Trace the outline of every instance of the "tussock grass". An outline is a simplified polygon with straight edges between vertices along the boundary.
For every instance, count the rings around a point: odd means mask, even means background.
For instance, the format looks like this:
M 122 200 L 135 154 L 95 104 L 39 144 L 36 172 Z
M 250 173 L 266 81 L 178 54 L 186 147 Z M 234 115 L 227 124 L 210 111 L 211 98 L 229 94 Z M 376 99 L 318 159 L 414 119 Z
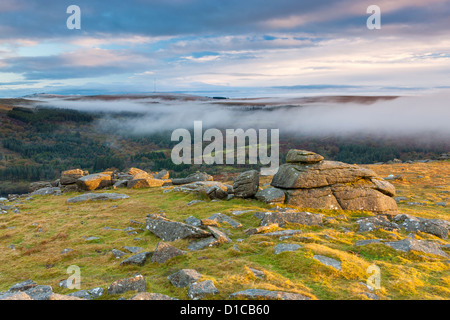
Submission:
M 105 289 L 114 281 L 141 273 L 147 278 L 148 292 L 156 292 L 187 300 L 187 288 L 177 288 L 171 285 L 167 276 L 184 268 L 195 269 L 203 275 L 202 280 L 213 280 L 220 293 L 208 299 L 227 299 L 232 292 L 253 288 L 294 292 L 316 299 L 368 299 L 363 293 L 371 291 L 364 285 L 370 275 L 366 269 L 372 264 L 381 269 L 381 289 L 372 291 L 382 299 L 450 299 L 450 265 L 446 258 L 414 253 L 402 253 L 382 244 L 356 246 L 355 241 L 368 239 L 401 240 L 409 234 L 404 231 L 393 232 L 382 230 L 360 233 L 355 222 L 358 218 L 372 216 L 369 212 L 357 211 L 307 210 L 314 213 L 322 213 L 327 220 L 322 227 L 289 224 L 271 231 L 294 228 L 303 232 L 284 240 L 262 234 L 247 236 L 243 230 L 258 226 L 260 221 L 254 216 L 254 212 L 267 210 L 271 207 L 254 200 L 233 199 L 229 201 L 205 202 L 187 206 L 188 202 L 201 198 L 190 194 L 170 192 L 164 194 L 160 188 L 131 190 L 123 189 L 116 191 L 130 195 L 129 199 L 110 202 L 90 202 L 68 205 L 65 200 L 78 194 L 74 193 L 57 196 L 37 197 L 17 205 L 21 214 L 9 212 L 0 216 L 0 291 L 5 291 L 14 284 L 30 278 L 40 284 L 51 285 L 56 293 L 66 294 L 75 291 L 60 288 L 57 283 L 71 276 L 65 272 L 69 266 L 75 265 L 81 268 L 82 290 L 100 286 Z M 115 259 L 111 252 L 113 248 L 123 250 L 123 246 L 140 246 L 146 251 L 153 251 L 160 239 L 144 229 L 142 225 L 133 224 L 130 220 L 144 222 L 148 213 L 163 213 L 171 220 L 182 221 L 191 215 L 204 220 L 218 211 L 228 215 L 242 224 L 242 228 L 235 229 L 223 222 L 220 227 L 229 232 L 233 242 L 191 253 L 187 248 L 189 240 L 176 240 L 173 245 L 188 252 L 163 264 L 148 262 L 142 267 L 132 265 L 120 266 L 121 259 Z M 412 201 L 427 202 L 426 206 L 412 206 L 405 203 L 399 203 L 399 211 L 417 216 L 450 220 L 449 207 L 437 206 L 436 202 L 445 201 L 449 195 L 440 191 L 449 190 L 450 162 L 424 164 L 369 166 L 382 176 L 402 174 L 403 180 L 393 182 L 399 191 L 398 196 L 408 196 Z M 341 261 L 341 272 L 312 259 L 314 255 L 322 255 Z M 296 251 L 274 255 L 274 246 L 279 243 L 295 243 L 303 246 Z M 444 243 L 450 242 L 428 234 L 418 233 L 416 239 L 432 240 Z M 116 229 L 135 228 L 138 234 L 130 235 L 123 231 L 105 229 L 105 227 Z M 264 273 L 263 279 L 255 277 L 250 268 L 258 269 Z M 238 210 L 254 210 L 237 216 L 230 213 Z M 99 237 L 98 241 L 86 242 L 85 237 Z M 104 295 L 101 299 L 116 299 L 120 297 Z M 59 253 L 66 248 L 74 249 L 64 255 Z M 135 293 L 129 292 L 120 296 L 128 298 Z M 15 251 L 7 247 L 15 244 Z M 416 178 L 419 174 L 426 178 Z

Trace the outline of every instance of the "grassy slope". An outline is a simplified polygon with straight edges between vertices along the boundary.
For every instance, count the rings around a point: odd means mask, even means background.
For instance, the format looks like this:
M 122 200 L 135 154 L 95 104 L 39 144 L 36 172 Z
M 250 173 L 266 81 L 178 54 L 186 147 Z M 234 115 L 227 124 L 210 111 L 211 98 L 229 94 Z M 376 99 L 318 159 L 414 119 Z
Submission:
M 98 286 L 105 288 L 115 280 L 132 276 L 139 272 L 146 276 L 149 292 L 157 292 L 187 300 L 187 288 L 175 288 L 167 279 L 168 275 L 183 268 L 194 268 L 204 275 L 204 279 L 212 279 L 221 293 L 210 299 L 227 299 L 230 293 L 250 288 L 255 288 L 296 292 L 320 299 L 367 299 L 362 293 L 369 290 L 363 285 L 369 276 L 366 272 L 368 265 L 375 264 L 381 268 L 381 290 L 374 292 L 383 299 L 450 299 L 450 266 L 447 259 L 433 256 L 426 257 L 422 254 L 402 253 L 380 244 L 358 247 L 354 245 L 357 240 L 379 238 L 395 240 L 405 238 L 408 233 L 380 231 L 358 234 L 355 220 L 359 217 L 372 215 L 366 212 L 351 212 L 316 210 L 309 211 L 322 213 L 328 217 L 338 217 L 321 227 L 291 226 L 285 227 L 302 229 L 303 233 L 284 241 L 262 235 L 247 237 L 242 230 L 257 226 L 259 222 L 251 212 L 233 218 L 243 224 L 242 228 L 234 229 L 226 225 L 221 225 L 231 232 L 232 243 L 187 254 L 173 259 L 161 265 L 149 262 L 142 266 L 119 266 L 121 259 L 115 259 L 110 252 L 113 248 L 120 249 L 124 246 L 140 246 L 152 252 L 160 239 L 146 231 L 136 235 L 128 235 L 123 231 L 105 230 L 104 227 L 123 229 L 129 226 L 139 228 L 129 220 L 145 221 L 146 214 L 164 211 L 168 218 L 181 221 L 191 215 L 201 218 L 205 218 L 216 212 L 229 213 L 234 210 L 249 209 L 264 210 L 269 207 L 257 201 L 234 199 L 228 202 L 211 202 L 185 206 L 197 196 L 178 193 L 162 193 L 161 188 L 136 190 L 123 189 L 118 191 L 130 195 L 130 199 L 112 202 L 87 203 L 67 205 L 65 200 L 77 194 L 69 194 L 53 197 L 38 197 L 18 205 L 21 214 L 7 213 L 0 216 L 0 291 L 6 291 L 11 285 L 31 278 L 39 284 L 51 285 L 55 292 L 66 294 L 73 291 L 57 287 L 59 282 L 69 277 L 66 271 L 71 264 L 81 267 L 82 289 L 89 289 Z M 441 191 L 450 191 L 450 161 L 429 164 L 369 166 L 382 176 L 402 174 L 403 180 L 393 181 L 401 196 L 410 197 L 411 201 L 426 202 L 426 206 L 412 206 L 400 203 L 399 212 L 430 218 L 450 219 L 449 207 L 439 207 L 434 202 L 443 201 L 449 196 Z M 341 260 L 343 270 L 339 272 L 323 265 L 312 259 L 314 254 L 321 254 Z M 273 255 L 273 246 L 280 242 L 297 243 L 303 246 L 299 251 Z M 265 279 L 255 278 L 247 267 L 265 271 Z M 417 239 L 430 239 L 446 243 L 450 242 L 427 234 L 418 234 Z M 188 240 L 177 240 L 173 245 L 187 251 Z M 101 239 L 95 243 L 85 242 L 83 236 L 97 236 Z M 75 250 L 65 255 L 59 254 L 64 248 L 71 248 Z M 116 299 L 120 297 L 104 295 L 102 299 Z M 238 245 L 240 252 L 233 250 L 234 243 Z M 122 295 L 127 298 L 135 294 L 130 292 Z M 12 244 L 16 245 L 15 251 L 7 247 Z M 236 242 L 239 238 L 245 239 L 242 243 Z

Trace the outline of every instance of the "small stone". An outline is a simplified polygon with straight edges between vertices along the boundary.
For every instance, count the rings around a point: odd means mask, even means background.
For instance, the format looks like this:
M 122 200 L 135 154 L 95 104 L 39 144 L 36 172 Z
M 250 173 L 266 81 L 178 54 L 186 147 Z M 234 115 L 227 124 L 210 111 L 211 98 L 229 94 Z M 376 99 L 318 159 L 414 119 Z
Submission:
M 29 279 L 20 283 L 18 283 L 9 288 L 8 292 L 14 292 L 25 291 L 38 285 L 33 281 Z
M 193 200 L 191 201 L 188 203 L 187 202 L 187 206 L 191 206 L 198 203 L 202 203 L 206 201 L 198 200 Z
M 247 290 L 236 292 L 230 295 L 230 298 L 238 299 L 259 300 L 311 300 L 311 298 L 300 294 L 288 292 L 278 291 L 273 291 L 257 289 L 247 289 Z
M 126 259 L 119 264 L 122 265 L 128 265 L 132 264 L 134 265 L 143 266 L 147 260 L 152 254 L 152 252 L 141 252 Z
M 340 261 L 324 256 L 320 255 L 314 255 L 313 258 L 314 259 L 320 262 L 325 265 L 333 268 L 339 271 L 341 271 L 342 270 L 341 263 Z
M 157 293 L 141 292 L 134 296 L 129 299 L 130 300 L 150 300 L 148 301 L 155 300 L 178 300 L 178 299 L 170 297 L 166 295 Z
M 142 249 L 144 248 L 132 246 L 124 246 L 123 249 L 124 249 L 131 253 L 137 253 L 144 250 Z
M 157 244 L 157 248 L 156 246 L 152 259 L 152 262 L 163 263 L 170 259 L 175 257 L 178 256 L 186 254 L 185 252 L 181 250 L 176 248 L 173 246 L 161 241 Z
M 207 281 L 197 282 L 193 283 L 189 285 L 188 294 L 189 298 L 196 300 L 201 299 L 208 295 L 212 295 L 220 293 L 219 292 L 219 291 L 214 285 L 213 281 L 211 280 L 205 280 Z
M 49 297 L 53 294 L 51 286 L 39 285 L 37 285 L 25 291 L 26 294 L 30 296 L 33 300 L 49 300 Z
M 63 250 L 59 253 L 62 254 L 60 255 L 68 253 L 72 251 L 73 251 L 73 249 L 67 248 Z
M 121 258 L 121 257 L 126 255 L 127 253 L 124 252 L 116 249 L 112 249 L 112 251 L 111 251 L 115 258 L 117 259 Z
M 132 291 L 145 292 L 147 286 L 145 278 L 141 275 L 138 275 L 134 277 L 118 280 L 112 283 L 108 288 L 107 292 L 111 295 L 124 293 L 128 291 Z
M 191 216 L 187 218 L 184 221 L 186 224 L 197 227 L 200 227 L 202 224 L 201 220 L 193 216 Z
M 256 269 L 250 268 L 249 268 L 252 273 L 256 278 L 263 279 L 265 276 L 264 272 Z
M 181 288 L 186 287 L 200 279 L 203 276 L 195 270 L 193 269 L 183 269 L 181 270 L 168 276 L 169 281 L 176 287 L 177 287 Z
M 72 292 L 74 293 L 69 293 L 67 296 L 79 298 L 89 300 L 92 298 L 88 291 L 84 290 L 79 290 L 81 291 Z
M 197 251 L 203 249 L 207 247 L 217 246 L 220 244 L 218 240 L 215 237 L 211 236 L 212 237 L 205 238 L 198 241 L 192 242 L 188 245 L 188 249 L 191 251 Z
M 224 214 L 220 213 L 216 213 L 214 214 L 207 219 L 211 220 L 215 220 L 220 223 L 227 223 L 233 227 L 234 228 L 238 228 L 242 227 L 242 224 L 236 221 Z
M 303 247 L 302 246 L 297 244 L 293 244 L 279 243 L 281 244 L 276 245 L 274 249 L 274 253 L 277 254 L 288 251 L 294 252 L 299 249 Z
M 99 287 L 98 287 L 88 290 L 88 292 L 91 296 L 93 300 L 94 299 L 98 298 L 104 294 L 104 289 Z
M 354 244 L 357 246 L 361 246 L 371 244 L 377 243 L 381 243 L 381 240 L 379 239 L 371 239 L 367 240 L 359 240 Z
M 88 242 L 93 242 L 101 239 L 98 237 L 89 237 L 84 240 Z

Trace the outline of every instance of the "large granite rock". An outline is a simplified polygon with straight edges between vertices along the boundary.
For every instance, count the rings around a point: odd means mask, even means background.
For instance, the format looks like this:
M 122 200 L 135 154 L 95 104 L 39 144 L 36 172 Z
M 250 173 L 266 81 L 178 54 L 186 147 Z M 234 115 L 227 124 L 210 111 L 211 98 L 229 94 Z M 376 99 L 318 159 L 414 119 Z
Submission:
M 81 177 L 76 182 L 78 188 L 82 190 L 89 191 L 105 188 L 113 185 L 111 175 L 109 174 L 103 173 L 99 173 L 97 174 L 93 174 Z
M 68 185 L 75 184 L 79 178 L 81 178 L 88 175 L 88 171 L 84 171 L 80 169 L 72 169 L 74 170 L 69 170 L 61 172 L 61 177 L 59 181 L 61 185 Z
M 28 191 L 30 194 L 38 190 L 45 188 L 51 188 L 52 186 L 53 185 L 49 182 L 45 182 L 39 181 L 41 182 L 34 182 L 29 185 L 29 187 Z
M 202 238 L 210 236 L 211 234 L 203 230 L 193 226 L 180 222 L 173 221 L 156 214 L 148 214 L 146 222 L 146 229 L 151 232 L 165 241 L 174 241 L 178 239 L 191 238 Z
M 391 197 L 395 196 L 395 187 L 379 177 L 371 170 L 358 166 L 335 161 L 320 160 L 320 155 L 310 154 L 302 150 L 291 150 L 288 154 L 289 163 L 281 165 L 278 171 L 274 176 L 271 185 L 283 191 L 286 195 L 285 204 L 305 208 L 345 210 L 362 210 L 385 214 L 394 214 L 398 211 L 396 201 Z
M 236 178 L 233 184 L 233 190 L 236 197 L 246 198 L 250 198 L 254 196 L 258 192 L 259 184 L 259 172 L 255 170 L 251 170 L 242 173 Z

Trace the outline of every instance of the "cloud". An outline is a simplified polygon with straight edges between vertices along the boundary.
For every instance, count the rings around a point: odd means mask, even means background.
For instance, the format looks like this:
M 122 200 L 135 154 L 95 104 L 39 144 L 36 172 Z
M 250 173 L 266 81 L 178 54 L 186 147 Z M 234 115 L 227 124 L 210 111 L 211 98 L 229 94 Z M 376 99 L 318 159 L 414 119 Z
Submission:
M 412 87 L 433 87 L 450 85 L 449 78 L 445 76 L 449 71 L 450 4 L 443 0 L 420 1 L 416 0 L 381 0 L 376 3 L 382 9 L 382 29 L 373 31 L 366 29 L 367 8 L 372 2 L 347 0 L 333 2 L 322 0 L 284 0 L 272 1 L 250 0 L 167 0 L 99 1 L 77 0 L 82 12 L 82 30 L 70 30 L 66 29 L 66 8 L 73 3 L 68 0 L 3 0 L 0 5 L 0 73 L 12 73 L 23 80 L 42 80 L 41 88 L 49 87 L 47 80 L 64 80 L 65 90 L 78 88 L 77 80 L 82 79 L 86 82 L 104 82 L 105 91 L 112 82 L 104 79 L 109 76 L 131 85 L 132 91 L 140 91 L 147 78 L 157 79 L 161 89 L 174 91 L 197 86 L 252 87 L 289 86 L 315 84 Z M 8 78 L 0 74 L 0 82 L 7 82 Z
M 109 114 L 125 112 L 134 112 L 140 114 L 136 117 L 120 118 L 110 117 L 106 115 L 98 122 L 97 127 L 107 130 L 112 130 L 133 135 L 149 134 L 162 131 L 169 131 L 179 128 L 192 128 L 194 121 L 202 120 L 204 128 L 226 128 L 233 129 L 244 128 L 280 129 L 281 134 L 312 136 L 352 136 L 364 134 L 380 138 L 410 136 L 426 139 L 431 138 L 447 142 L 450 137 L 450 128 L 448 124 L 450 109 L 446 108 L 450 94 L 450 90 L 427 95 L 403 97 L 388 101 L 378 101 L 372 104 L 322 102 L 308 103 L 304 101 L 300 103 L 286 98 L 259 99 L 252 102 L 259 102 L 260 106 L 236 106 L 212 104 L 208 101 L 156 101 L 152 99 L 109 101 L 72 101 L 53 99 L 47 100 L 47 104 L 54 107 L 74 109 L 89 112 L 103 112 Z
M 146 65 L 150 64 L 151 60 L 144 56 L 120 50 L 110 50 L 94 48 L 90 49 L 65 52 L 55 56 L 21 57 L 8 58 L 3 60 L 4 66 L 0 67 L 0 71 L 5 72 L 12 72 L 22 74 L 24 78 L 29 80 L 50 79 L 67 79 L 102 76 L 120 73 L 131 73 L 141 70 Z

